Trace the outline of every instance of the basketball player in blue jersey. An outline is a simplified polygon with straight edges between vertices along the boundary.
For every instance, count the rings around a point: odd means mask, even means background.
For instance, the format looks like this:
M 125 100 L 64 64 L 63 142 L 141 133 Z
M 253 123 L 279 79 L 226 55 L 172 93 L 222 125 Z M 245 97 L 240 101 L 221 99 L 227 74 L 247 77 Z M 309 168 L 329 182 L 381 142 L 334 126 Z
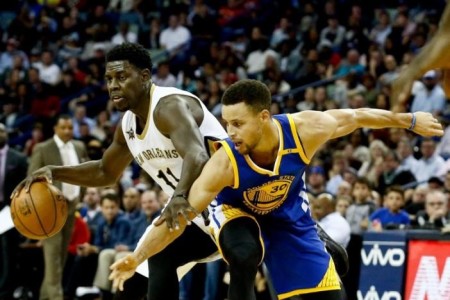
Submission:
M 437 69 L 441 69 L 443 82 L 443 87 L 447 98 L 450 98 L 450 17 L 450 3 L 448 0 L 440 20 L 438 30 L 429 42 L 425 44 L 417 55 L 402 71 L 397 79 L 392 83 L 391 98 L 391 107 L 396 111 L 406 111 L 408 103 L 414 81 L 420 79 L 428 70 Z
M 184 216 L 188 215 L 190 220 L 198 211 L 204 210 L 214 197 L 211 221 L 211 229 L 225 261 L 230 265 L 231 285 L 239 278 L 238 269 L 244 266 L 250 279 L 255 276 L 258 263 L 265 261 L 279 299 L 285 299 L 298 295 L 303 299 L 337 300 L 342 298 L 338 276 L 332 260 L 319 239 L 315 224 L 311 217 L 304 179 L 304 172 L 315 152 L 329 140 L 346 135 L 361 127 L 377 129 L 388 127 L 407 128 L 422 136 L 439 136 L 443 134 L 441 126 L 431 114 L 421 112 L 413 113 L 394 113 L 389 111 L 372 109 L 340 109 L 323 112 L 311 111 L 271 116 L 269 111 L 271 102 L 270 92 L 264 84 L 254 80 L 242 80 L 230 86 L 225 92 L 222 99 L 222 115 L 227 124 L 229 138 L 216 144 L 220 147 L 212 156 L 191 188 L 188 199 L 190 205 L 172 215 L 167 212 L 163 215 L 169 225 L 156 227 L 133 253 L 113 264 L 110 278 L 114 280 L 114 285 L 120 289 L 127 278 L 131 276 L 138 264 L 157 253 L 182 233 L 188 223 Z M 243 290 L 235 294 L 229 294 L 229 300 L 256 299 L 250 291 Z
M 105 79 L 111 100 L 118 110 L 125 113 L 115 132 L 114 140 L 100 160 L 91 161 L 75 166 L 58 167 L 54 166 L 47 166 L 38 170 L 16 187 L 15 193 L 24 186 L 28 190 L 32 181 L 47 180 L 55 180 L 88 187 L 96 186 L 101 187 L 114 185 L 119 179 L 125 169 L 134 159 L 171 197 L 169 210 L 187 204 L 186 196 L 193 182 L 199 175 L 204 165 L 209 158 L 209 146 L 211 141 L 226 138 L 226 132 L 218 121 L 206 108 L 199 98 L 182 90 L 155 86 L 151 81 L 152 63 L 149 52 L 140 45 L 125 43 L 114 48 L 107 54 Z M 193 220 L 194 225 L 175 243 L 156 256 L 140 266 L 140 273 L 148 277 L 148 299 L 179 300 L 179 290 L 177 269 L 189 262 L 206 258 L 217 252 L 217 248 L 202 217 Z M 124 291 L 115 295 L 115 299 L 139 300 L 147 294 L 147 277 L 136 275 Z M 151 224 L 144 235 L 152 229 Z M 247 285 L 254 284 L 252 278 Z

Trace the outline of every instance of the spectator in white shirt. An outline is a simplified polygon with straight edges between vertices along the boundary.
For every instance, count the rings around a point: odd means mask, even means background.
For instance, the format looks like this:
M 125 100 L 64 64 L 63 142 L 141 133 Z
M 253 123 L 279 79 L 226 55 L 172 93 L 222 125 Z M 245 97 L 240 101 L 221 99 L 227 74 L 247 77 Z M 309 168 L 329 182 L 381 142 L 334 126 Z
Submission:
M 176 79 L 174 75 L 170 72 L 170 67 L 168 62 L 162 62 L 158 64 L 157 71 L 152 77 L 152 81 L 158 86 L 169 87 L 175 87 L 176 85 Z
M 418 86 L 414 94 L 414 98 L 412 102 L 411 108 L 411 112 L 415 112 L 420 111 L 429 112 L 436 116 L 440 115 L 445 108 L 446 102 L 446 97 L 443 88 L 438 84 L 438 80 L 436 71 L 432 70 L 427 72 L 426 72 L 422 79 L 422 85 L 418 85 Z
M 138 38 L 136 33 L 129 31 L 130 27 L 128 22 L 121 22 L 119 28 L 119 32 L 114 35 L 111 40 L 112 45 L 119 45 L 125 42 L 132 43 L 137 43 Z
M 311 211 L 313 217 L 330 237 L 342 246 L 345 247 L 348 245 L 350 238 L 350 226 L 346 219 L 342 216 L 339 212 L 335 211 L 335 202 L 332 194 L 324 193 L 319 195 L 311 201 Z
M 432 138 L 423 139 L 421 144 L 420 149 L 422 156 L 418 161 L 416 165 L 416 169 L 413 172 L 416 178 L 419 183 L 425 183 L 431 176 L 436 176 L 445 164 L 445 160 L 440 156 L 436 152 L 436 143 Z
M 165 49 L 173 56 L 185 46 L 187 46 L 191 39 L 191 35 L 190 31 L 179 23 L 179 19 L 177 15 L 171 15 L 169 18 L 169 25 L 166 29 L 162 30 L 160 37 L 160 45 Z
M 61 69 L 54 61 L 53 53 L 49 50 L 44 50 L 41 55 L 41 60 L 32 65 L 39 70 L 39 76 L 42 82 L 46 83 L 53 86 L 57 85 L 61 80 Z

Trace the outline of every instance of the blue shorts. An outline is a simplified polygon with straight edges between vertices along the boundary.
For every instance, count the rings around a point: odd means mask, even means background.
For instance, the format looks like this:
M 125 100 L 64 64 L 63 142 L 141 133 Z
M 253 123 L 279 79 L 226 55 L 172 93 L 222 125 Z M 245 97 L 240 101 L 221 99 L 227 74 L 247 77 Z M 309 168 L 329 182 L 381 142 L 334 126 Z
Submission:
M 264 251 L 264 261 L 271 276 L 272 282 L 279 299 L 284 299 L 301 294 L 341 289 L 339 279 L 333 262 L 330 256 L 326 251 L 323 242 L 319 239 L 315 225 L 307 225 L 300 220 L 296 223 L 271 220 L 267 216 L 260 219 L 238 208 L 227 205 L 220 205 L 213 208 L 211 219 L 211 230 L 221 251 L 218 239 L 221 230 L 226 223 L 236 218 L 247 217 L 255 220 L 260 229 L 260 238 Z

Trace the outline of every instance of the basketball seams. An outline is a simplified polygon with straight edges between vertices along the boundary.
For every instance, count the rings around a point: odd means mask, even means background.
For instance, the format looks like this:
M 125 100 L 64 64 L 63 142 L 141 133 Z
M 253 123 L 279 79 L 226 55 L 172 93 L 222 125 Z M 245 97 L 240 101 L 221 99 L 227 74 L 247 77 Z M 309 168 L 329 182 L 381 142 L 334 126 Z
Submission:
M 30 192 L 29 194 L 31 202 L 33 206 L 34 212 L 43 232 L 45 236 L 49 237 L 46 230 L 43 225 L 43 223 L 38 212 L 34 203 L 34 202 L 31 190 L 33 187 L 33 183 L 30 188 Z M 47 189 L 48 191 L 48 187 L 46 187 Z M 39 183 L 38 181 L 37 183 Z
M 68 213 L 68 205 L 60 190 L 56 187 L 49 183 L 40 181 L 33 183 L 30 187 L 30 191 L 26 193 L 23 188 L 17 196 L 12 199 L 11 204 L 11 215 L 16 228 L 22 235 L 31 239 L 35 239 L 42 240 L 53 236 L 59 232 L 67 221 Z

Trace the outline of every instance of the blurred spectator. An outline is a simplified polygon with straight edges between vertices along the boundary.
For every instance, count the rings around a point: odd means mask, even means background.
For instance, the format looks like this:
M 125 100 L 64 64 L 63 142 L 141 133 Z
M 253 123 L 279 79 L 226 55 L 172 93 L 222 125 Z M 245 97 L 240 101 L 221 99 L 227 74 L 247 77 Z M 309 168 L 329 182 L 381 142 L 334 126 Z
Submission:
M 417 88 L 413 91 L 414 95 L 411 106 L 411 112 L 415 112 L 420 111 L 429 112 L 438 117 L 442 113 L 445 108 L 446 99 L 444 91 L 440 85 L 438 84 L 438 80 L 436 71 L 432 70 L 425 73 L 422 79 L 422 83 L 417 84 Z
M 111 42 L 114 45 L 119 45 L 125 42 L 132 43 L 136 43 L 138 39 L 137 33 L 130 31 L 130 25 L 128 22 L 122 21 L 119 26 L 119 29 L 117 33 L 112 37 Z
M 418 185 L 414 190 L 410 199 L 407 199 L 407 201 L 405 204 L 405 211 L 410 215 L 410 219 L 413 220 L 415 219 L 417 213 L 425 208 L 425 202 L 426 196 L 429 191 L 428 186 L 424 185 Z
M 339 212 L 335 211 L 335 207 L 336 205 L 333 196 L 326 193 L 324 193 L 319 195 L 311 202 L 312 216 L 329 236 L 343 247 L 347 246 L 350 239 L 350 227 L 347 221 Z
M 383 160 L 383 170 L 382 174 L 378 177 L 378 185 L 377 190 L 380 194 L 384 195 L 386 190 L 391 186 L 397 185 L 402 187 L 409 186 L 409 184 L 416 182 L 415 176 L 409 170 L 405 170 L 401 167 L 399 158 L 396 152 L 392 150 L 388 150 L 388 152 L 384 155 Z
M 379 232 L 385 229 L 403 229 L 410 224 L 410 220 L 407 212 L 401 209 L 403 208 L 405 202 L 404 197 L 404 190 L 399 186 L 393 186 L 395 185 L 389 187 L 385 190 L 384 197 L 383 207 L 378 208 L 377 210 L 370 215 L 371 229 Z
M 356 181 L 353 186 L 352 196 L 353 194 L 354 203 L 350 205 L 346 212 L 346 218 L 350 225 L 352 234 L 360 235 L 368 229 L 369 221 L 369 216 L 374 212 L 376 208 L 371 197 L 371 190 L 369 182 L 365 178 L 360 177 Z
M 377 24 L 373 27 L 370 33 L 370 36 L 371 40 L 376 42 L 379 46 L 383 47 L 387 36 L 391 33 L 391 24 L 390 17 L 388 12 L 384 10 L 380 10 L 376 16 L 377 20 Z
M 336 202 L 335 209 L 339 214 L 345 218 L 346 216 L 346 212 L 348 208 L 352 203 L 352 199 L 351 196 L 344 195 L 342 196 L 336 196 Z
M 171 59 L 176 61 L 176 63 L 183 63 L 186 59 L 187 49 L 189 49 L 191 38 L 191 34 L 188 28 L 180 24 L 179 16 L 172 14 L 169 18 L 168 27 L 162 30 L 160 36 L 160 46 L 168 52 Z
M 86 124 L 89 128 L 90 131 L 95 125 L 95 121 L 91 118 L 87 116 L 86 106 L 82 104 L 79 104 L 75 106 L 74 110 L 73 125 L 73 129 L 74 137 L 78 139 L 81 138 L 81 134 L 80 129 L 82 124 Z
M 416 168 L 414 171 L 415 176 L 418 182 L 419 183 L 423 183 L 427 182 L 429 178 L 438 174 L 440 170 L 445 163 L 444 159 L 436 153 L 436 142 L 430 138 L 426 138 L 421 141 L 420 150 L 422 157 L 417 161 Z
M 26 176 L 28 164 L 25 156 L 19 152 L 9 147 L 8 142 L 8 134 L 5 125 L 0 122 L 0 212 L 6 206 L 10 206 L 10 195 L 18 183 Z M 0 274 L 0 299 L 12 299 L 12 293 L 17 285 L 20 274 L 17 274 L 16 266 L 19 262 L 17 255 L 19 249 L 20 235 L 16 229 L 12 228 L 4 233 L 0 234 L 0 267 L 2 271 Z
M 6 47 L 5 51 L 1 53 L 0 58 L 0 75 L 4 75 L 4 72 L 8 69 L 12 69 L 14 66 L 14 57 L 17 56 L 21 58 L 23 65 L 24 68 L 27 69 L 29 68 L 29 62 L 28 57 L 25 52 L 19 49 L 18 50 L 19 42 L 14 38 L 9 38 L 6 42 Z
M 74 297 L 78 287 L 88 287 L 92 286 L 98 263 L 98 257 L 100 252 L 104 249 L 113 249 L 117 244 L 128 243 L 131 228 L 131 224 L 129 220 L 120 213 L 119 204 L 120 200 L 117 194 L 109 193 L 102 195 L 100 204 L 102 213 L 102 218 L 96 231 L 94 239 L 92 243 L 85 243 L 77 246 L 77 255 L 74 262 L 65 291 L 68 297 Z
M 339 51 L 346 32 L 346 28 L 339 24 L 338 19 L 336 15 L 328 15 L 327 26 L 320 33 L 320 40 L 319 45 L 325 43 L 331 43 L 331 48 L 335 51 Z
M 158 63 L 157 72 L 152 77 L 152 82 L 158 86 L 169 87 L 176 87 L 176 79 L 174 75 L 170 72 L 170 64 L 166 61 Z
M 55 63 L 53 53 L 49 50 L 44 50 L 41 55 L 41 60 L 33 64 L 33 68 L 34 66 L 39 72 L 39 77 L 41 80 L 43 82 L 53 86 L 57 85 L 61 79 L 61 70 L 59 66 Z
M 316 166 L 312 166 L 309 171 L 307 177 L 307 189 L 312 195 L 316 196 L 320 194 L 325 192 L 325 172 L 323 167 L 318 165 Z
M 394 80 L 398 77 L 399 73 L 398 66 L 397 68 L 397 63 L 394 56 L 390 55 L 386 55 L 384 58 L 384 64 L 386 72 L 382 73 L 378 80 L 380 84 L 384 86 L 390 86 Z
M 422 229 L 431 229 L 440 230 L 450 222 L 448 214 L 448 198 L 443 192 L 438 190 L 434 190 L 427 193 L 426 197 L 425 206 L 425 210 L 419 211 L 413 224 L 413 225 L 417 226 Z
M 396 151 L 400 160 L 400 165 L 402 169 L 412 171 L 410 172 L 415 172 L 417 163 L 417 159 L 413 156 L 413 149 L 411 143 L 411 141 L 406 137 L 402 137 L 399 141 L 396 148 Z
M 27 140 L 24 147 L 23 152 L 27 157 L 31 156 L 33 150 L 35 145 L 43 141 L 44 139 L 42 124 L 38 123 L 36 124 L 35 124 L 32 130 L 30 139 Z
M 351 49 L 347 51 L 346 59 L 342 61 L 336 71 L 336 75 L 339 76 L 345 76 L 351 73 L 358 75 L 356 76 L 360 76 L 364 73 L 365 67 L 359 62 L 360 56 L 359 51 L 355 49 Z

